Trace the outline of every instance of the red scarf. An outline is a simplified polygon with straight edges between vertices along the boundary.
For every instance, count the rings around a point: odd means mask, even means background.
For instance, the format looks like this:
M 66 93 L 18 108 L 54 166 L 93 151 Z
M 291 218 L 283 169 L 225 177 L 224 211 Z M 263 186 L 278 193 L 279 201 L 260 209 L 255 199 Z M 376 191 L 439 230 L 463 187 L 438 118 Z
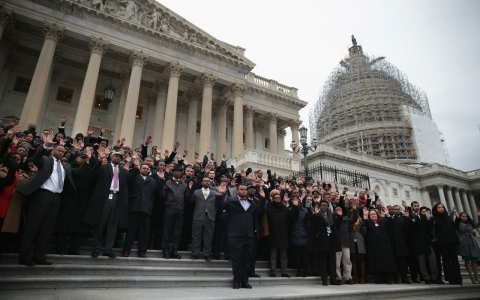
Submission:
M 367 202 L 367 199 L 365 198 L 361 198 L 359 197 L 358 199 L 359 203 L 363 206 L 365 206 Z
M 378 224 L 378 219 L 372 219 L 372 221 L 376 224 Z

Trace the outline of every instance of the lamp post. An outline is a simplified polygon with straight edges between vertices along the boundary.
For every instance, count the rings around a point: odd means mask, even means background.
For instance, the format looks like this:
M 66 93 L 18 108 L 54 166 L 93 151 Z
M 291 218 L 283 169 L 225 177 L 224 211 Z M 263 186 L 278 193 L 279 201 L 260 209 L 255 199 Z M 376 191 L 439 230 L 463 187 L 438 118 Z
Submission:
M 290 145 L 291 148 L 294 153 L 299 153 L 303 154 L 304 158 L 304 160 L 305 178 L 309 177 L 308 176 L 308 166 L 307 155 L 310 151 L 314 152 L 316 149 L 318 145 L 317 139 L 315 137 L 312 141 L 312 145 L 311 146 L 307 144 L 307 134 L 308 130 L 306 127 L 302 126 L 299 130 L 300 136 L 300 142 L 301 146 L 299 146 L 297 150 L 297 145 L 295 141 L 292 141 Z

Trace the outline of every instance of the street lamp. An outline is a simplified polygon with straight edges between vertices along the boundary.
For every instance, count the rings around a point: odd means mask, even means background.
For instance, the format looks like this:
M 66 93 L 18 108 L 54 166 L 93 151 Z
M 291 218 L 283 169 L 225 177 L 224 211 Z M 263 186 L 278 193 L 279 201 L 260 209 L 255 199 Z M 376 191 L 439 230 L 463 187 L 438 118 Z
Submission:
M 299 153 L 303 154 L 304 158 L 304 160 L 305 178 L 309 177 L 308 176 L 308 166 L 307 155 L 310 151 L 314 152 L 316 149 L 318 145 L 317 139 L 315 137 L 312 141 L 312 145 L 311 146 L 307 144 L 307 134 L 308 130 L 306 127 L 302 126 L 299 130 L 300 136 L 300 142 L 301 146 L 297 149 L 298 144 L 294 141 L 291 142 L 290 147 L 291 147 L 293 152 L 295 153 Z

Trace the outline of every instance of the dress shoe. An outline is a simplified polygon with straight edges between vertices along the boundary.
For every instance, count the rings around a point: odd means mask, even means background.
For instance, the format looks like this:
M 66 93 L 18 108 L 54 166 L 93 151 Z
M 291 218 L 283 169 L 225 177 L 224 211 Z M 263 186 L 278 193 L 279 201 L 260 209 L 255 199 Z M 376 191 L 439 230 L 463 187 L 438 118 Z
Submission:
M 402 283 L 405 284 L 411 284 L 411 283 L 408 279 L 406 280 L 402 280 Z
M 328 282 L 327 281 L 323 281 L 322 284 L 324 286 L 328 286 Z
M 19 265 L 31 266 L 35 266 L 35 265 L 34 261 L 30 259 L 25 259 L 27 260 L 19 260 Z
M 77 249 L 77 251 L 74 251 L 68 250 L 67 254 L 70 255 L 80 255 L 80 253 Z
M 250 277 L 259 278 L 262 276 L 260 275 L 255 273 L 255 274 L 248 276 Z
M 431 281 L 429 280 L 425 280 L 425 284 L 431 284 Z
M 198 259 L 200 257 L 197 255 L 192 255 L 191 259 L 194 260 Z
M 163 250 L 163 258 L 165 259 L 169 259 L 170 258 L 170 254 L 168 250 Z
M 282 277 L 290 278 L 290 275 L 286 273 L 282 273 L 281 276 Z
M 173 258 L 181 259 L 181 255 L 179 255 L 177 251 L 173 251 L 170 253 L 170 257 Z
M 421 283 L 421 281 L 417 280 L 412 280 L 412 283 Z
M 276 273 L 270 273 L 270 277 L 276 277 Z
M 389 279 L 391 280 L 387 280 L 387 284 L 389 285 L 393 284 L 393 280 Z
M 122 255 L 124 257 L 129 257 L 130 253 L 126 252 L 123 252 Z
M 352 279 L 348 279 L 350 280 L 346 280 L 344 283 L 349 285 L 353 285 L 354 283 Z
M 205 261 L 211 261 L 211 260 L 210 256 L 206 256 L 204 257 Z
M 143 258 L 147 258 L 146 253 L 144 252 L 142 252 L 138 254 L 138 257 Z
M 49 262 L 44 259 L 42 260 L 35 260 L 34 258 L 34 263 L 37 265 L 52 265 L 52 262 Z
M 242 283 L 241 286 L 241 288 L 252 289 L 252 286 L 250 284 L 246 283 Z
M 338 286 L 343 284 L 337 281 L 332 282 L 331 280 L 330 285 L 337 285 Z
M 441 280 L 437 279 L 438 280 L 433 280 L 432 283 L 435 284 L 445 284 L 445 282 Z
M 105 252 L 104 251 L 103 256 L 108 256 L 110 258 L 115 258 L 118 256 L 112 252 Z
M 234 289 L 240 289 L 240 285 L 241 287 L 240 283 L 234 283 L 233 288 Z
M 91 254 L 92 259 L 93 258 L 97 258 L 99 256 L 99 252 L 95 251 L 94 250 Z

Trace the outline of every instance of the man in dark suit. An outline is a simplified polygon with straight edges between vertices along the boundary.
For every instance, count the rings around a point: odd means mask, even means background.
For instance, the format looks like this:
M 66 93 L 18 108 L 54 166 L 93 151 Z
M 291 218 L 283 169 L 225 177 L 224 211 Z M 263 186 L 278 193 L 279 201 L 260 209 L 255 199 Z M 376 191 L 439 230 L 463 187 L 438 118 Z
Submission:
M 71 167 L 68 164 L 62 165 L 61 160 L 65 152 L 65 148 L 59 144 L 53 143 L 53 134 L 46 134 L 42 135 L 43 145 L 33 156 L 33 162 L 38 169 L 36 176 L 17 190 L 24 195 L 32 197 L 28 212 L 28 216 L 20 248 L 19 260 L 19 264 L 24 264 L 28 266 L 32 266 L 36 264 L 45 265 L 50 265 L 53 263 L 45 261 L 45 254 L 47 250 L 54 230 L 61 199 L 61 194 L 64 190 L 64 185 L 67 181 L 73 187 L 73 191 L 76 193 L 75 185 L 73 180 Z M 54 148 L 49 157 L 45 156 L 47 148 L 53 146 Z M 34 241 L 35 243 L 33 258 L 32 259 L 31 250 Z
M 149 176 L 150 168 L 148 164 L 145 163 L 140 166 L 140 170 L 134 183 L 129 186 L 130 201 L 129 202 L 129 225 L 123 249 L 123 256 L 128 257 L 134 241 L 135 237 L 138 236 L 138 256 L 146 259 L 146 254 L 150 227 L 151 223 L 151 215 L 155 198 L 155 194 L 158 192 L 157 185 L 154 179 Z
M 215 216 L 221 205 L 221 197 L 216 198 L 216 192 L 210 189 L 210 181 L 209 177 L 204 177 L 201 182 L 202 188 L 195 190 L 192 197 L 189 202 L 194 203 L 192 229 L 192 259 L 198 259 L 203 237 L 203 247 L 204 257 L 206 261 L 211 261 L 212 243 L 215 226 Z
M 128 224 L 129 206 L 128 201 L 129 193 L 128 188 L 129 184 L 134 182 L 138 173 L 138 168 L 140 163 L 138 159 L 132 158 L 134 162 L 134 167 L 131 173 L 125 169 L 118 166 L 119 162 L 123 159 L 123 153 L 119 152 L 115 152 L 110 155 L 111 159 L 110 163 L 102 165 L 93 173 L 93 182 L 96 182 L 90 201 L 87 206 L 84 220 L 86 223 L 94 226 L 93 243 L 92 252 L 91 256 L 94 258 L 98 257 L 104 241 L 103 236 L 105 232 L 104 250 L 103 255 L 112 258 L 116 257 L 112 250 L 116 234 L 118 228 L 127 228 Z M 102 160 L 103 156 L 98 158 Z
M 245 288 L 250 289 L 253 288 L 248 283 L 248 277 L 254 245 L 254 230 L 255 216 L 265 204 L 265 198 L 262 198 L 258 207 L 253 201 L 253 199 L 247 197 L 247 188 L 244 184 L 237 187 L 237 197 L 227 197 L 222 204 L 222 209 L 229 213 L 230 218 L 229 229 L 229 242 L 234 280 L 233 289 Z M 217 198 L 223 199 L 225 193 L 227 189 L 225 182 L 222 182 L 218 189 Z

